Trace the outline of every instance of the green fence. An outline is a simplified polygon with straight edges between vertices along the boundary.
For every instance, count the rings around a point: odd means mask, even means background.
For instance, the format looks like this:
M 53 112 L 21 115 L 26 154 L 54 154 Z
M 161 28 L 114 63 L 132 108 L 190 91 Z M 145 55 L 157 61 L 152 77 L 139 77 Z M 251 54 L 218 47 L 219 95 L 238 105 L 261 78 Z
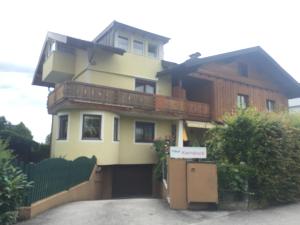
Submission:
M 73 161 L 69 161 L 61 158 L 53 158 L 44 160 L 36 164 L 26 164 L 19 162 L 15 162 L 16 166 L 20 167 L 27 176 L 29 181 L 33 181 L 33 188 L 30 189 L 25 199 L 25 205 L 28 206 L 32 203 L 62 191 L 67 190 L 76 185 L 88 180 L 94 167 L 96 163 L 96 158 L 93 156 L 92 158 L 82 157 L 77 158 Z

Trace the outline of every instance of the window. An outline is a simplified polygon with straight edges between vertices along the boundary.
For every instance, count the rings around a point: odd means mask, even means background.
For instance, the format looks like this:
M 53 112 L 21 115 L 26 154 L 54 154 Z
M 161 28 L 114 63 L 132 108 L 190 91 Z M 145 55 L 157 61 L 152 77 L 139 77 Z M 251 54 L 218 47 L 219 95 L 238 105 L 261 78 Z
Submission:
M 137 54 L 142 55 L 144 54 L 144 43 L 141 41 L 134 40 L 133 43 L 133 52 Z
M 120 121 L 119 123 L 120 119 L 118 117 L 114 117 L 114 130 L 113 137 L 113 141 L 119 141 L 119 129 L 120 129 L 119 125 Z
M 57 43 L 54 41 L 49 41 L 46 46 L 45 55 L 45 59 L 49 58 L 49 57 L 52 53 L 52 52 L 57 50 Z
M 238 67 L 239 75 L 244 77 L 248 77 L 248 65 L 244 63 L 238 63 Z
M 237 97 L 237 107 L 241 109 L 244 109 L 248 107 L 249 105 L 249 97 L 247 95 L 243 95 L 239 94 Z
M 275 110 L 275 101 L 271 100 L 266 100 L 266 107 L 268 112 L 274 112 Z
M 149 44 L 148 47 L 148 56 L 150 56 L 156 58 L 158 57 L 158 46 L 153 44 Z
M 66 140 L 67 138 L 68 122 L 68 115 L 62 115 L 60 116 L 59 117 L 59 126 L 58 139 L 61 140 Z
M 152 143 L 154 140 L 154 130 L 155 124 L 151 122 L 136 122 L 135 125 L 135 142 L 140 143 Z
M 85 114 L 83 115 L 82 134 L 82 139 L 91 140 L 101 140 L 101 130 L 102 116 L 100 115 L 93 115 Z
M 156 87 L 155 82 L 151 81 L 143 80 L 136 79 L 135 86 L 135 91 L 151 94 L 155 94 L 156 90 L 155 85 Z
M 118 36 L 117 41 L 117 47 L 118 47 L 127 51 L 128 51 L 128 47 L 129 41 L 128 43 L 128 38 L 123 36 Z

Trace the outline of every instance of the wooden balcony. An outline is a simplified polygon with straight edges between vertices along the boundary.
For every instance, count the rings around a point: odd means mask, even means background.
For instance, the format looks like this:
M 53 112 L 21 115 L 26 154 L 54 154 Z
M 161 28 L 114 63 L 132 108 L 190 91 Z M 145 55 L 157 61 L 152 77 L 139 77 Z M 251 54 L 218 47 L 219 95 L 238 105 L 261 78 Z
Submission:
M 138 113 L 156 117 L 165 116 L 175 118 L 184 118 L 205 119 L 210 119 L 210 109 L 208 104 L 198 102 L 194 102 L 181 99 L 157 95 L 146 94 L 134 91 L 109 87 L 84 83 L 69 81 L 59 85 L 48 95 L 48 111 L 50 114 L 54 114 L 61 110 L 70 109 L 91 109 L 108 110 L 123 113 Z

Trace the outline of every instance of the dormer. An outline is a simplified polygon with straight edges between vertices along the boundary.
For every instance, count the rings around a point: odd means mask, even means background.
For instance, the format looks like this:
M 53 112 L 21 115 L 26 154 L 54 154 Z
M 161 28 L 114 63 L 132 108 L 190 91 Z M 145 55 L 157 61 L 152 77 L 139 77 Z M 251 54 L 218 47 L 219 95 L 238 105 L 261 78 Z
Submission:
M 170 39 L 166 37 L 149 32 L 124 24 L 120 23 L 114 20 L 109 26 L 94 39 L 94 42 L 105 45 L 122 49 L 129 53 L 139 55 L 156 59 L 163 59 L 164 52 L 163 47 Z

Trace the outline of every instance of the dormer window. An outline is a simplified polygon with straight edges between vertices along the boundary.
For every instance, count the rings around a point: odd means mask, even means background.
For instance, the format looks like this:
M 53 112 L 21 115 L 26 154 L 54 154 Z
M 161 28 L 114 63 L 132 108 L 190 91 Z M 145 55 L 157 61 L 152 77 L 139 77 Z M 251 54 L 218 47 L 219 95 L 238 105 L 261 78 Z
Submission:
M 126 51 L 128 51 L 129 47 L 128 44 L 129 46 L 129 42 L 127 37 L 121 36 L 119 35 L 117 39 L 117 47 L 122 49 Z
M 155 58 L 159 57 L 158 56 L 158 46 L 154 44 L 148 44 L 148 56 Z
M 141 55 L 145 54 L 144 53 L 144 43 L 142 41 L 134 40 L 133 43 L 133 49 L 132 49 L 134 53 Z

